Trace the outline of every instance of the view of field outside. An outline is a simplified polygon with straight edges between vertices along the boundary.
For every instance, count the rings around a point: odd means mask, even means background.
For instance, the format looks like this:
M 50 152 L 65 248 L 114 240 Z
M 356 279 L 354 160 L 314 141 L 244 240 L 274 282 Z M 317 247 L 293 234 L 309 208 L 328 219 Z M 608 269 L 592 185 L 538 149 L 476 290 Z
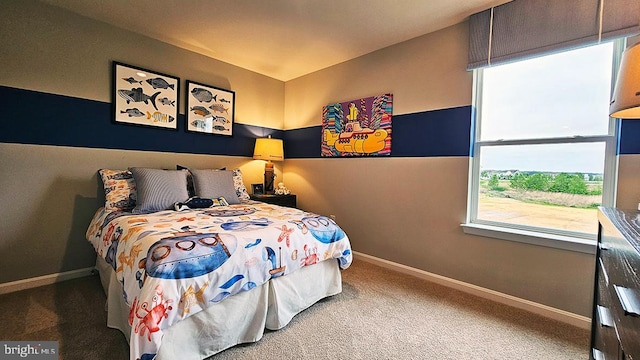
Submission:
M 597 232 L 597 208 L 603 201 L 603 177 L 606 161 L 611 158 L 611 144 L 614 133 L 608 113 L 612 76 L 614 45 L 610 42 L 587 47 L 485 68 L 482 72 L 478 100 L 479 119 L 474 161 L 479 162 L 479 173 L 473 174 L 478 185 L 475 219 L 496 222 L 593 234 Z
M 484 170 L 481 178 L 478 211 L 478 219 L 492 221 L 506 222 L 521 225 L 552 228 L 564 230 L 588 233 L 597 233 L 597 217 L 596 208 L 602 203 L 602 174 L 562 173 L 545 173 L 539 172 L 523 173 L 516 171 L 496 171 Z

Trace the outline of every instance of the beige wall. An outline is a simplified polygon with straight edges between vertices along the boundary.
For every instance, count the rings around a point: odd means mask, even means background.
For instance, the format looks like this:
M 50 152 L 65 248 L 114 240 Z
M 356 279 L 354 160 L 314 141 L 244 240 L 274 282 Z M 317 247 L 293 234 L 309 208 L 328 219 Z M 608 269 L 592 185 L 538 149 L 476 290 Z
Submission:
M 360 252 L 582 315 L 590 317 L 594 267 L 594 257 L 586 254 L 464 234 L 460 225 L 465 220 L 469 157 L 433 157 L 429 158 L 298 159 L 287 160 L 284 168 L 286 183 L 297 195 L 300 206 L 306 210 L 334 215 L 350 237 L 354 250 Z M 463 23 L 288 82 L 285 86 L 285 129 L 321 124 L 321 107 L 329 103 L 390 92 L 394 93 L 394 115 L 471 104 L 472 74 L 466 71 L 468 32 L 467 24 Z
M 321 124 L 321 108 L 332 102 L 337 102 L 382 94 L 390 92 L 394 94 L 394 115 L 467 105 L 471 104 L 472 73 L 466 71 L 467 44 L 460 41 L 467 38 L 468 29 L 465 23 L 438 32 L 432 35 L 424 36 L 383 49 L 359 58 L 286 82 L 285 87 L 285 129 L 293 129 Z
M 628 209 L 632 210 L 639 209 L 640 197 L 640 155 L 619 155 L 618 176 L 618 185 L 616 201 L 616 207 L 623 209 Z
M 258 174 L 261 170 L 261 163 L 241 157 L 179 154 L 173 153 L 80 148 L 57 146 L 31 145 L 0 143 L 0 168 L 2 172 L 0 179 L 0 202 L 5 205 L 0 208 L 0 284 L 12 281 L 89 267 L 95 265 L 95 253 L 85 238 L 85 232 L 94 213 L 103 204 L 102 186 L 97 177 L 98 168 L 123 169 L 133 166 L 174 169 L 177 164 L 195 168 L 239 168 L 246 174 Z M 248 175 L 244 179 L 248 185 L 254 178 Z
M 101 101 L 107 103 L 111 102 L 111 61 L 118 61 L 181 77 L 180 112 L 184 114 L 185 83 L 187 79 L 236 91 L 236 121 L 240 123 L 282 129 L 284 116 L 284 83 L 280 81 L 148 38 L 79 16 L 39 2 L 2 0 L 0 6 L 0 85 Z M 217 167 L 242 168 L 246 185 L 262 182 L 264 162 L 241 157 L 197 155 L 138 151 L 109 150 L 0 143 L 0 241 L 0 284 L 12 281 L 93 266 L 96 257 L 84 236 L 91 217 L 99 205 L 100 189 L 95 175 L 99 168 L 126 168 L 132 166 L 175 168 L 176 164 L 200 168 Z M 24 108 L 35 116 L 46 109 Z M 276 173 L 281 177 L 283 164 L 276 164 Z M 3 117 L 0 121 L 12 121 Z
M 284 82 L 148 38 L 35 1 L 2 0 L 0 4 L 0 45 L 3 63 L 0 67 L 0 85 L 64 95 L 107 102 L 111 102 L 111 61 L 116 61 L 179 77 L 181 81 L 180 113 L 184 114 L 185 102 L 185 83 L 187 79 L 237 92 L 235 120 L 239 123 L 282 129 L 284 116 Z

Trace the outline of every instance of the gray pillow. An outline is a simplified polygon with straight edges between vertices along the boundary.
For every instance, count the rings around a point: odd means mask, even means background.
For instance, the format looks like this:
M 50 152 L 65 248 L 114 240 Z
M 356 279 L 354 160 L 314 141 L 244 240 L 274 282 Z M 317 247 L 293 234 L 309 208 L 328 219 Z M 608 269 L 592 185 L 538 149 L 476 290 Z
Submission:
M 135 208 L 131 211 L 134 213 L 145 213 L 164 210 L 172 208 L 175 203 L 185 201 L 190 197 L 187 191 L 186 170 L 167 170 L 144 168 L 134 167 L 129 169 L 136 181 L 137 193 L 138 196 Z
M 235 190 L 232 171 L 214 170 L 201 170 L 189 169 L 193 177 L 195 193 L 198 197 L 213 199 L 221 197 L 224 197 L 229 204 L 237 204 L 240 202 Z

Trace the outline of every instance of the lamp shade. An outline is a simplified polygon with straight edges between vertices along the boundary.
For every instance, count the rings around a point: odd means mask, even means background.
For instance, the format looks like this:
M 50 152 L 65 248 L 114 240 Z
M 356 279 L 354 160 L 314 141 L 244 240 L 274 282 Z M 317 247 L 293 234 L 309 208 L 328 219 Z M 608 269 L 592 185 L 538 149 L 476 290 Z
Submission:
M 281 161 L 284 159 L 283 142 L 281 139 L 274 139 L 269 137 L 267 138 L 260 138 L 256 139 L 253 158 L 258 160 L 277 161 Z
M 609 111 L 611 117 L 622 118 L 635 118 L 640 119 L 640 42 L 624 51 L 614 92 Z

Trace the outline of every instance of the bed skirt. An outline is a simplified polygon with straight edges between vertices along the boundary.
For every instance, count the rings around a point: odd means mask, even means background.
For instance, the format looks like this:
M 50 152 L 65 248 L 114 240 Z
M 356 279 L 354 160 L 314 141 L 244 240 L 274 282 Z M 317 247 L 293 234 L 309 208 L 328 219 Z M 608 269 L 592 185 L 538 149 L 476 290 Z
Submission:
M 337 294 L 342 291 L 341 275 L 337 260 L 327 260 L 314 265 L 305 267 L 289 275 L 273 279 L 264 284 L 253 289 L 228 298 L 175 324 L 168 329 L 163 330 L 164 334 L 156 359 L 203 359 L 238 344 L 258 341 L 263 337 L 264 329 L 277 330 L 287 325 L 294 316 L 323 298 Z M 129 343 L 131 334 L 131 328 L 128 323 L 129 309 L 122 296 L 122 286 L 117 280 L 113 269 L 102 257 L 97 257 L 96 267 L 100 275 L 101 282 L 107 296 L 106 308 L 107 312 L 107 326 L 121 331 Z

